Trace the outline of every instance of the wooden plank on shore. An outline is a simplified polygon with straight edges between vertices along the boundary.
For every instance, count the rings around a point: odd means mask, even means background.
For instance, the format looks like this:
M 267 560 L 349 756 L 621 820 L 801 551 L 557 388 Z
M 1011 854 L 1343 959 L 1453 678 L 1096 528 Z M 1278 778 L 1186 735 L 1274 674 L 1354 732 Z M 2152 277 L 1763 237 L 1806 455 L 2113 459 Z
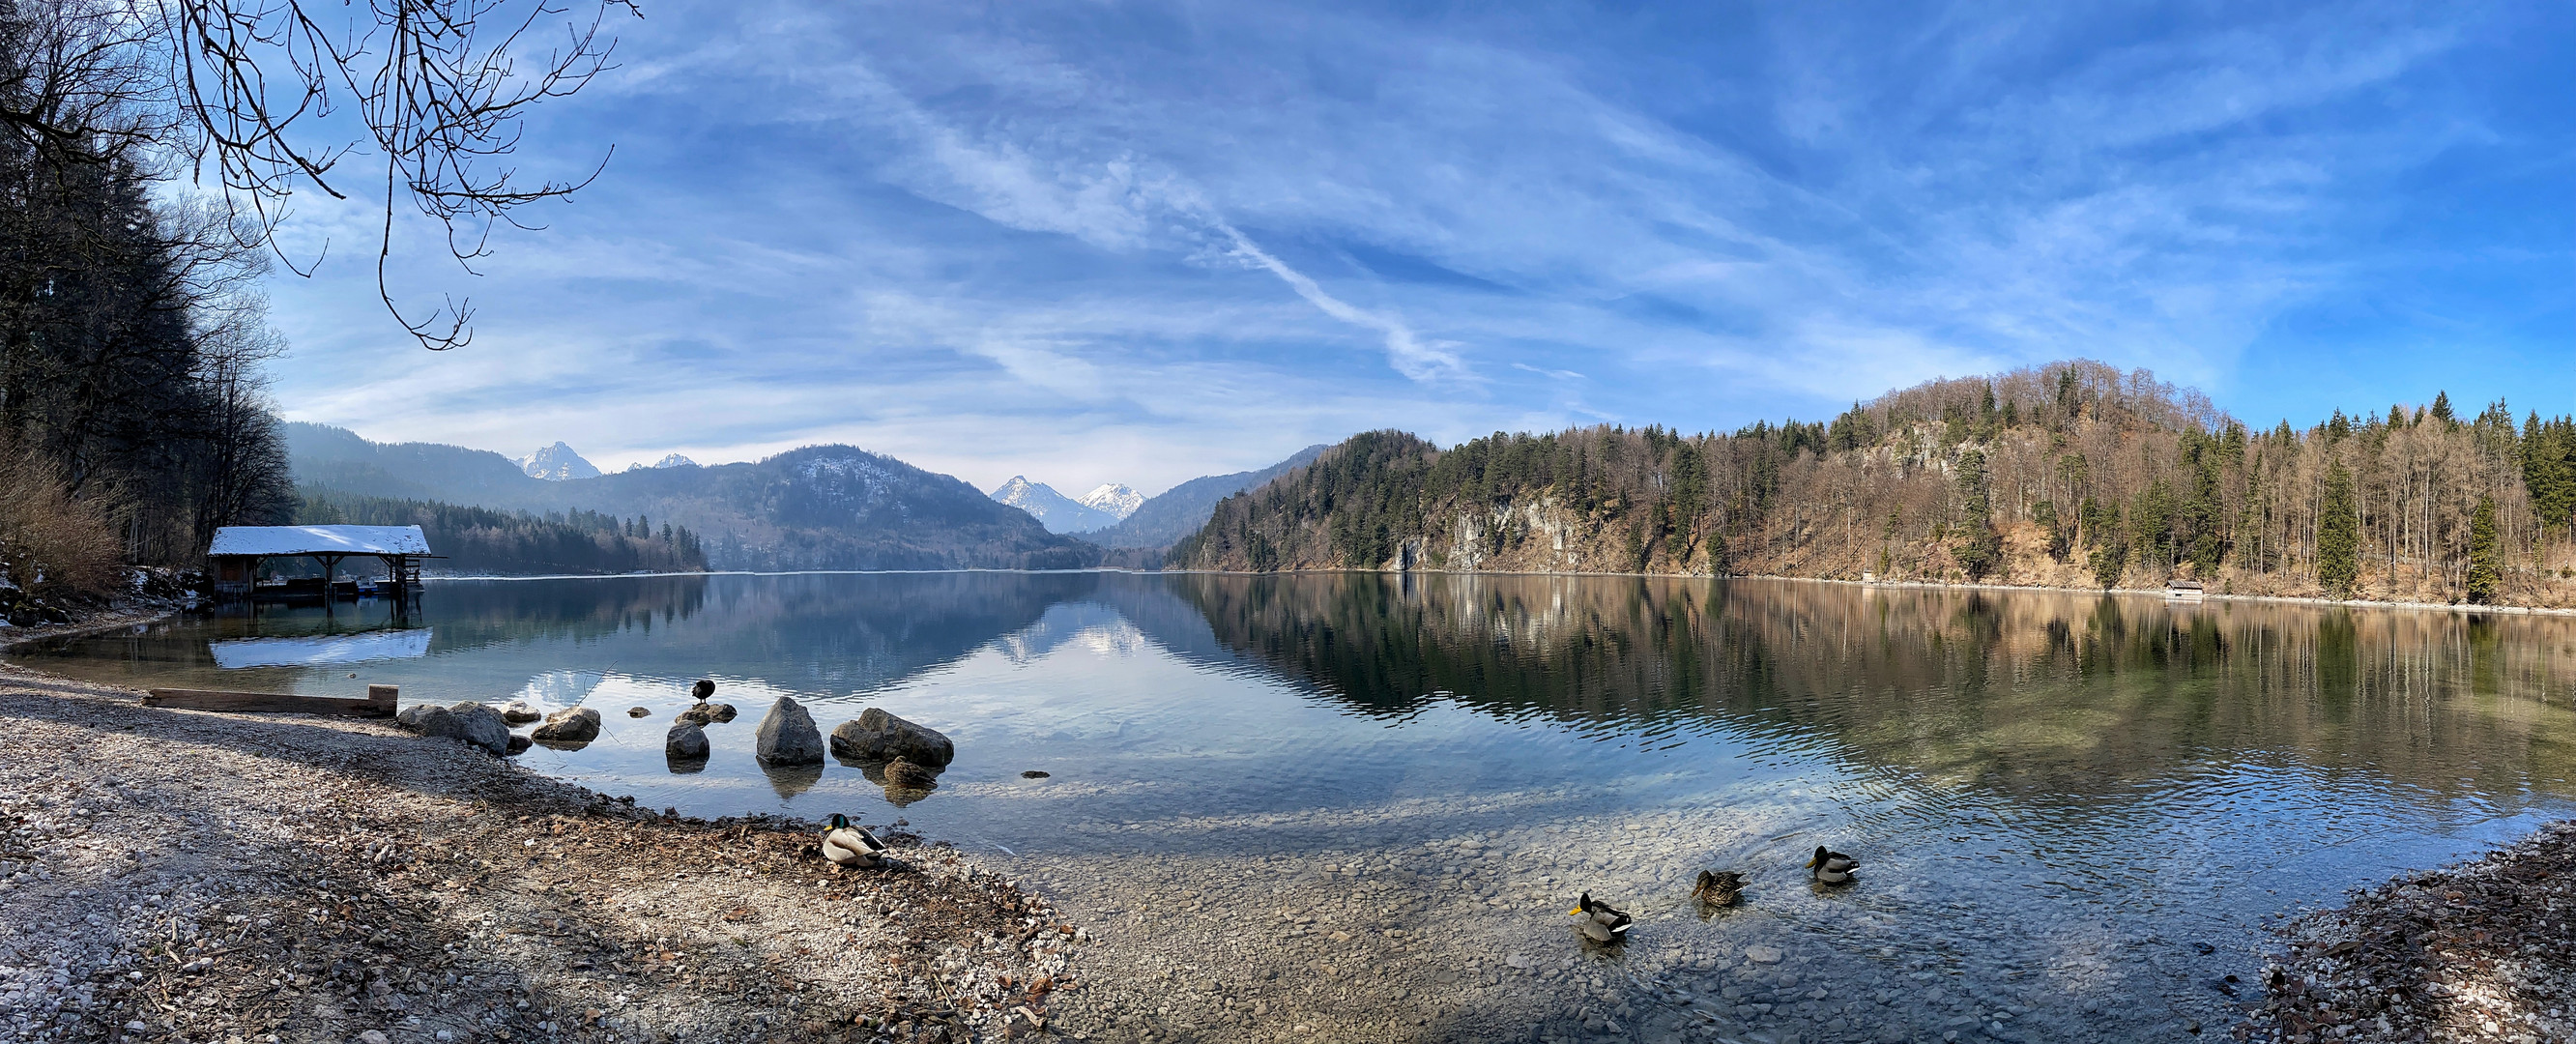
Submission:
M 395 686 L 370 685 L 369 698 L 358 699 L 217 690 L 181 689 L 150 689 L 142 702 L 147 706 L 238 712 L 304 713 L 377 717 L 390 717 L 395 713 L 398 693 Z

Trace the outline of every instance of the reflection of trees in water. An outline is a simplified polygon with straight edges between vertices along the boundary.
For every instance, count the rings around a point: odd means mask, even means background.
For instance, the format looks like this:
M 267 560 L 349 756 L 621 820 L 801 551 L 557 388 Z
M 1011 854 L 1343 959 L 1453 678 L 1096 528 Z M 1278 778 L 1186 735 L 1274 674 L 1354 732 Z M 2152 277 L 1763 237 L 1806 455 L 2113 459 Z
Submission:
M 1399 717 L 1446 693 L 1464 705 L 1508 718 L 1536 714 L 1584 727 L 1650 733 L 1692 722 L 1819 740 L 1851 750 L 1866 764 L 1901 765 L 1924 777 L 2085 790 L 2165 777 L 2214 753 L 2235 761 L 2276 751 L 2285 763 L 2366 764 L 2443 789 L 2486 769 L 2547 770 L 2555 779 L 2575 757 L 2565 710 L 2576 668 L 2576 622 L 2254 603 L 2183 605 L 2067 593 L 1953 591 L 1694 579 L 1352 575 L 1332 576 L 1185 576 L 1171 579 L 1229 649 L 1324 690 L 1360 713 Z

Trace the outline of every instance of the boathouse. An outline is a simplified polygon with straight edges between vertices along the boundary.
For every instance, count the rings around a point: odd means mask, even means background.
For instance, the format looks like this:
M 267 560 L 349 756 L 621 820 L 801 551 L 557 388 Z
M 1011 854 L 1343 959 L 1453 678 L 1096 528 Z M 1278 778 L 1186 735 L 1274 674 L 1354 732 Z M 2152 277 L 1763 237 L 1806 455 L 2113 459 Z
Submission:
M 356 595 L 366 592 L 356 580 L 342 584 L 336 575 L 340 561 L 352 557 L 375 557 L 384 563 L 387 575 L 383 585 L 396 599 L 404 599 L 419 582 L 420 560 L 434 557 L 420 526 L 319 525 L 315 526 L 219 527 L 207 551 L 214 592 L 218 599 L 326 600 L 331 594 Z M 281 558 L 312 558 L 322 567 L 323 577 L 303 583 L 259 583 L 259 572 L 264 559 Z

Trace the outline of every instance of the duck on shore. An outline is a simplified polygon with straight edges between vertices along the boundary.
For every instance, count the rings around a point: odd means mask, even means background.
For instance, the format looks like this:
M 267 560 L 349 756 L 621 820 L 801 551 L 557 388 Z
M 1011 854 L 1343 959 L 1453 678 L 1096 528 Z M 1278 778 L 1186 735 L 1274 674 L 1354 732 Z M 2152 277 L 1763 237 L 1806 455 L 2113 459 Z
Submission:
M 1623 941 L 1632 925 L 1632 918 L 1627 914 L 1594 899 L 1586 891 L 1580 894 L 1577 908 L 1568 913 L 1583 919 L 1577 925 L 1577 931 L 1592 943 L 1610 945 Z
M 852 823 L 843 813 L 833 813 L 821 842 L 821 849 L 824 856 L 836 865 L 863 868 L 875 868 L 884 862 L 887 846 L 862 827 Z
M 1851 871 L 1857 867 L 1857 860 L 1848 855 L 1832 851 L 1821 845 L 1816 848 L 1808 867 L 1815 881 L 1826 884 L 1843 884 L 1852 881 Z

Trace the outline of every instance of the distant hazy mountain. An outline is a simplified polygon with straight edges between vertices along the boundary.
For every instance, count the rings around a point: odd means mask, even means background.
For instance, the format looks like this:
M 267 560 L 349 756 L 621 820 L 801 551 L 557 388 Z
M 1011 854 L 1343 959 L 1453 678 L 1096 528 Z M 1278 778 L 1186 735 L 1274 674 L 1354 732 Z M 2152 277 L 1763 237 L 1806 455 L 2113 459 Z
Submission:
M 1045 484 L 1029 482 L 1024 476 L 1015 476 L 988 495 L 993 501 L 1020 509 L 1040 522 L 1050 533 L 1080 533 L 1116 525 L 1121 521 L 1119 516 L 1065 496 Z
M 1113 483 L 1100 485 L 1078 499 L 1079 503 L 1110 515 L 1122 521 L 1133 513 L 1146 499 L 1143 494 L 1124 484 Z
M 343 428 L 291 421 L 282 425 L 296 482 L 352 493 L 385 497 L 438 500 L 475 506 L 519 507 L 546 483 L 527 474 L 521 464 L 498 453 L 433 443 L 375 444 Z
M 1265 469 L 1194 479 L 1144 501 L 1116 525 L 1082 534 L 1084 539 L 1107 548 L 1164 548 L 1182 537 L 1197 532 L 1212 515 L 1216 504 L 1228 496 L 1258 487 L 1291 470 L 1313 461 L 1328 446 L 1317 444 Z
M 697 463 L 686 456 L 676 453 L 670 453 L 651 466 L 657 468 L 688 467 L 698 467 Z
M 298 485 L 329 490 L 541 512 L 587 510 L 685 525 L 701 534 L 713 569 L 1075 568 L 1099 564 L 1100 551 L 1087 543 L 1049 533 L 1029 515 L 990 500 L 959 479 L 927 472 L 895 459 L 844 446 L 807 447 L 752 463 L 646 469 L 560 480 L 535 479 L 501 454 L 434 444 L 377 445 L 341 428 L 289 423 L 287 440 Z
M 542 448 L 519 462 L 527 475 L 541 479 L 556 481 L 599 477 L 602 472 L 563 442 L 559 441 L 548 447 Z

